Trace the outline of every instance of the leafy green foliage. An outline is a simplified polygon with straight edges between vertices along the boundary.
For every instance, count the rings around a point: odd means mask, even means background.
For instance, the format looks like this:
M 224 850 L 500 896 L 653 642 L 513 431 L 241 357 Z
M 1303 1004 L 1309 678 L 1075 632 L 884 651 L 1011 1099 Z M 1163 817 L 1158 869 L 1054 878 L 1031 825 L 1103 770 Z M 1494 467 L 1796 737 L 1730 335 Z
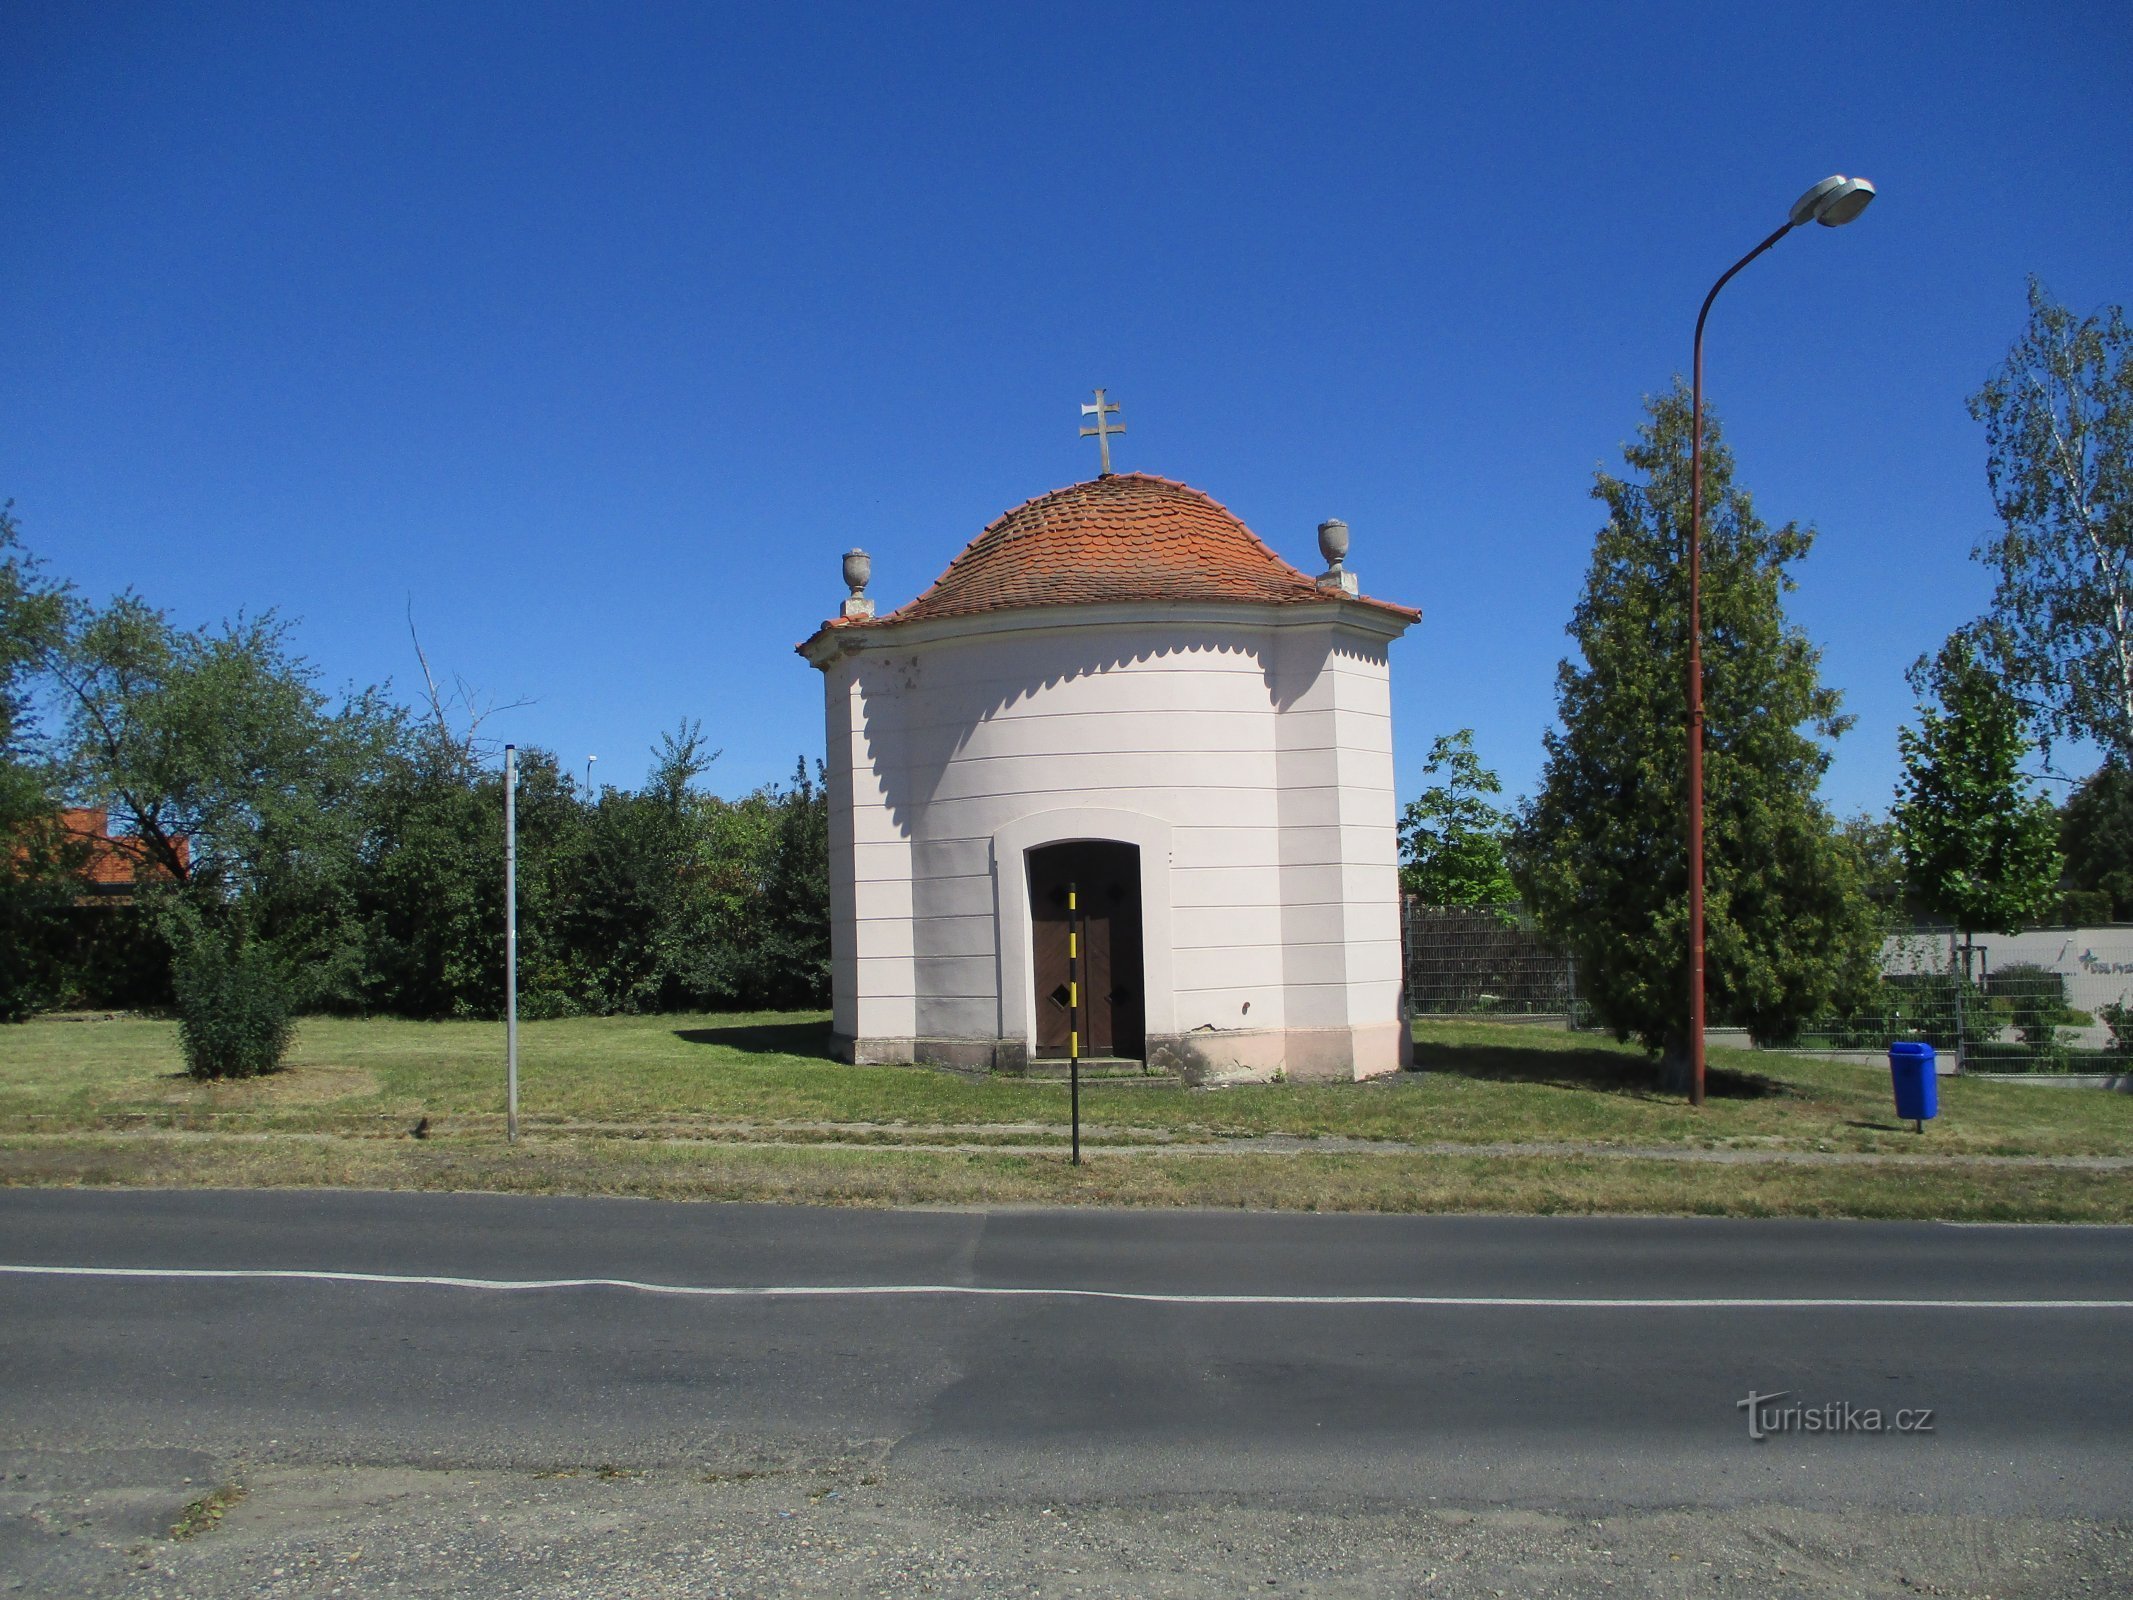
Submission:
M 1848 1050 L 1880 1050 L 1896 1039 L 1921 1039 L 1941 1051 L 1953 1051 L 1964 1037 L 1973 1042 L 1994 1036 L 2004 1025 L 2004 1018 L 1994 1014 L 1980 989 L 1955 970 L 1887 974 L 1862 996 L 1850 1014 L 1812 1019 L 1787 1043 Z
M 1634 477 L 1599 474 L 1594 493 L 1608 511 L 1569 630 L 1580 656 L 1558 667 L 1559 728 L 1548 733 L 1542 789 L 1521 813 L 1512 842 L 1511 870 L 1544 932 L 1576 953 L 1581 991 L 1604 1027 L 1675 1056 L 1687 1046 L 1687 877 L 1685 835 L 1686 538 L 1690 516 L 1690 396 L 1679 386 L 1647 402 L 1648 417 L 1624 455 Z M 1705 435 L 1706 983 L 1711 1021 L 1748 1027 L 1759 1038 L 1785 1038 L 1823 1008 L 1870 991 L 1878 960 L 1877 927 L 1861 888 L 1861 863 L 1815 796 L 1831 740 L 1846 726 L 1837 693 L 1819 683 L 1819 653 L 1782 612 L 1789 568 L 1807 555 L 1813 536 L 1794 525 L 1769 530 L 1732 479 L 1732 458 L 1707 410 Z
M 2020 765 L 2031 751 L 2021 707 L 1996 670 L 1981 660 L 1969 636 L 1958 632 L 1929 663 L 1922 659 L 1913 669 L 1913 683 L 1938 703 L 1921 703 L 1919 728 L 1900 730 L 1899 743 L 1904 769 L 1893 814 L 1911 892 L 1926 914 L 1966 930 L 2012 933 L 2049 915 L 2057 900 L 2061 872 L 2056 811 L 2023 775 Z
M 2002 365 L 1970 400 L 1971 415 L 1986 427 L 1988 479 L 2003 528 L 1974 552 L 1997 576 L 1992 610 L 1981 634 L 1996 661 L 2040 719 L 2045 737 L 2088 737 L 2122 760 L 2133 757 L 2133 334 L 2118 306 L 2083 319 L 2057 303 L 2032 278 L 2027 326 Z
M 183 1050 L 190 1075 L 199 1079 L 251 1078 L 276 1070 L 293 1038 L 295 983 L 280 955 L 263 942 L 191 922 L 186 930 L 172 973 Z
M 2108 1003 L 2098 1008 L 2096 1015 L 2110 1030 L 2112 1050 L 2123 1053 L 2133 1053 L 2133 1007 L 2122 1000 Z
M 328 694 L 273 614 L 189 632 L 131 593 L 95 610 L 40 580 L 0 511 L 0 755 L 0 1017 L 19 1015 L 71 988 L 132 998 L 151 990 L 141 959 L 177 950 L 172 980 L 210 1072 L 251 1070 L 272 1008 L 444 1017 L 495 1017 L 504 1006 L 502 790 L 499 766 L 429 677 L 429 714 L 415 719 L 376 688 Z M 829 994 L 827 795 L 807 774 L 729 802 L 694 786 L 715 758 L 696 723 L 662 739 L 647 786 L 582 797 L 550 753 L 522 751 L 518 793 L 521 1010 L 530 1017 L 734 1006 L 824 1004 Z M 105 808 L 139 875 L 124 929 L 82 926 L 71 905 L 80 850 L 54 826 L 60 792 Z M 36 744 L 28 738 L 28 679 L 39 674 L 65 712 L 61 734 Z M 221 1023 L 211 1013 L 215 995 L 234 1008 Z
M 518 809 L 521 1014 L 533 1018 L 827 1001 L 828 952 L 826 796 L 802 774 L 791 789 L 767 788 L 728 802 L 692 786 L 710 760 L 693 725 L 656 751 L 653 778 L 641 792 L 608 787 L 595 800 L 582 797 L 548 751 L 520 751 Z M 360 1009 L 433 1017 L 491 1017 L 503 1006 L 502 787 L 499 775 L 432 741 L 396 760 L 369 811 L 363 876 L 355 895 L 364 930 L 366 975 Z
M 19 525 L 8 505 L 0 505 L 0 1021 L 16 1021 L 56 994 L 61 978 L 54 952 L 66 908 L 73 897 L 72 872 L 81 850 L 59 827 L 56 775 L 37 750 L 30 684 L 65 638 L 68 598 L 64 587 L 45 578 L 37 562 L 20 546 Z
M 2010 963 L 1994 969 L 1985 980 L 1985 991 L 1994 1009 L 2005 1017 L 2021 1041 L 2033 1049 L 2049 1047 L 2058 1042 L 2058 1029 L 2088 1020 L 2067 1003 L 2064 975 L 2034 963 Z
M 1859 869 L 1861 887 L 1886 930 L 1902 926 L 1916 909 L 1911 899 L 1898 830 L 1891 820 L 1862 814 L 1844 820 L 1839 826 L 1839 833 L 1852 852 Z
M 210 923 L 241 905 L 247 926 L 282 950 L 300 977 L 304 1004 L 330 1004 L 357 988 L 363 955 L 353 901 L 366 798 L 404 731 L 404 718 L 375 688 L 330 697 L 317 687 L 315 668 L 290 647 L 287 626 L 271 614 L 198 631 L 184 631 L 130 593 L 100 611 L 81 611 L 53 671 L 69 716 L 62 763 L 70 791 L 109 810 L 114 832 L 125 834 L 145 882 Z
M 1512 818 L 1488 798 L 1502 793 L 1497 774 L 1482 766 L 1473 749 L 1473 729 L 1465 728 L 1435 740 L 1423 771 L 1443 778 L 1403 809 L 1399 822 L 1402 888 L 1430 905 L 1443 907 L 1500 906 L 1515 900 L 1517 893 L 1506 862 L 1505 849 Z
M 2112 758 L 2076 788 L 2061 813 L 2061 843 L 2065 854 L 2067 879 L 2076 891 L 2102 896 L 2105 917 L 2133 921 L 2133 769 L 2124 758 Z
M 64 587 L 45 578 L 37 561 L 20 544 L 20 525 L 9 502 L 0 506 L 0 757 L 12 763 L 26 758 L 33 720 L 28 689 L 33 675 L 65 637 L 68 596 Z

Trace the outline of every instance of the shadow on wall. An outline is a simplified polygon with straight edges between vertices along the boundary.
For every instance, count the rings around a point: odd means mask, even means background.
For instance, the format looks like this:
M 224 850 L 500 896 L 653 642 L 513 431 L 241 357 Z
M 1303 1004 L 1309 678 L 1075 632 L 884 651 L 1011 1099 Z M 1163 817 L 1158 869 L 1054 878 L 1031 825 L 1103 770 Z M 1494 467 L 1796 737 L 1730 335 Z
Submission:
M 895 826 L 907 838 L 938 790 L 942 778 L 979 728 L 1003 712 L 1063 684 L 1174 656 L 1245 657 L 1259 670 L 1270 709 L 1280 713 L 1296 702 L 1336 658 L 1383 664 L 1386 648 L 1328 631 L 1322 654 L 1307 663 L 1298 648 L 1304 639 L 1277 629 L 1246 639 L 1227 629 L 1182 626 L 1160 645 L 1146 640 L 1146 625 L 1133 625 L 1124 637 L 1093 638 L 1085 631 L 1004 640 L 994 637 L 944 651 L 865 653 L 857 665 L 863 692 L 863 732 L 870 766 L 880 774 Z M 907 713 L 922 694 L 927 721 L 914 724 Z M 967 678 L 955 677 L 958 669 L 975 672 Z
M 689 1044 L 718 1045 L 748 1055 L 800 1057 L 834 1062 L 839 1059 L 831 1053 L 831 1022 L 823 1020 L 792 1023 L 736 1024 L 729 1026 L 675 1030 L 675 1037 Z

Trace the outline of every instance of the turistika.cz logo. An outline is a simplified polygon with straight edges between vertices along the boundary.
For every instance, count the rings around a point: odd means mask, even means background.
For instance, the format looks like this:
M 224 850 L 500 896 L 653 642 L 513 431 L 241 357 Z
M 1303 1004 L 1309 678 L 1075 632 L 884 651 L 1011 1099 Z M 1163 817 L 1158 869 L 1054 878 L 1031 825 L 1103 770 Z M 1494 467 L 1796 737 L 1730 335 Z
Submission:
M 1792 1390 L 1763 1394 L 1751 1390 L 1747 1398 L 1736 1403 L 1736 1408 L 1747 1412 L 1749 1438 L 1759 1442 L 1777 1434 L 1912 1433 L 1934 1433 L 1935 1408 L 1904 1408 L 1891 1411 L 1834 1401 L 1812 1406 L 1796 1401 L 1788 1405 L 1776 1404 L 1792 1394 Z

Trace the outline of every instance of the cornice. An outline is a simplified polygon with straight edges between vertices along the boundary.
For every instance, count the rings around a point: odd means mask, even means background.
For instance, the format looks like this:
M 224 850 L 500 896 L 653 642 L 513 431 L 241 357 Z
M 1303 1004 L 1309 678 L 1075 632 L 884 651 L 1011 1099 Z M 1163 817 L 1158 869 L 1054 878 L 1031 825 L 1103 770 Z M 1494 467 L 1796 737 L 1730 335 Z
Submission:
M 826 624 L 796 649 L 819 669 L 844 656 L 1014 634 L 1022 637 L 1053 636 L 1120 627 L 1193 625 L 1248 632 L 1325 628 L 1388 642 L 1404 633 L 1411 623 L 1383 607 L 1335 595 L 1323 603 L 1254 604 L 1249 602 L 1125 602 L 1069 606 L 1029 607 L 956 617 L 850 627 Z

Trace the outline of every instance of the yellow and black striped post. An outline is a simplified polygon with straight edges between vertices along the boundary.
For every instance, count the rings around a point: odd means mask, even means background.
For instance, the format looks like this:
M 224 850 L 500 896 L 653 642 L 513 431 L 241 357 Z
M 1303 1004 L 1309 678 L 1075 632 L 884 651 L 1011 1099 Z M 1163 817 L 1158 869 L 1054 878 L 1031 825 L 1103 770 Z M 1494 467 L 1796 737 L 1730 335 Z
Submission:
M 1080 960 L 1077 886 L 1070 882 L 1067 892 L 1069 976 L 1069 1036 L 1068 1047 L 1072 1141 L 1072 1164 L 1081 1165 L 1079 1115 L 1079 1043 L 1080 1025 L 1079 972 Z

